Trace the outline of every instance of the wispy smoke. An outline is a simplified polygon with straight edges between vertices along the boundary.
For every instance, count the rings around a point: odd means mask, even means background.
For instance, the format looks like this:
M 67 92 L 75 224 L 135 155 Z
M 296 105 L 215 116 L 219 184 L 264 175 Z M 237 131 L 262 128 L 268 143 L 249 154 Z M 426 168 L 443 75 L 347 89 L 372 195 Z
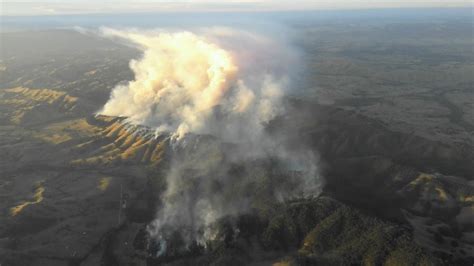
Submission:
M 130 123 L 144 125 L 155 129 L 158 134 L 171 134 L 172 162 L 166 175 L 167 189 L 161 197 L 162 203 L 155 220 L 150 226 L 151 233 L 159 238 L 166 238 L 166 231 L 179 230 L 185 241 L 212 239 L 214 234 L 210 228 L 221 217 L 238 215 L 252 209 L 261 200 L 281 201 L 291 197 L 317 195 L 319 187 L 315 155 L 310 151 L 285 146 L 279 138 L 266 132 L 266 127 L 275 117 L 284 114 L 283 98 L 289 86 L 289 70 L 297 66 L 295 57 L 289 47 L 262 35 L 226 28 L 211 28 L 180 32 L 122 30 L 106 29 L 101 30 L 105 36 L 121 39 L 143 51 L 142 58 L 129 62 L 135 76 L 134 80 L 116 87 L 100 113 L 105 115 L 126 117 Z

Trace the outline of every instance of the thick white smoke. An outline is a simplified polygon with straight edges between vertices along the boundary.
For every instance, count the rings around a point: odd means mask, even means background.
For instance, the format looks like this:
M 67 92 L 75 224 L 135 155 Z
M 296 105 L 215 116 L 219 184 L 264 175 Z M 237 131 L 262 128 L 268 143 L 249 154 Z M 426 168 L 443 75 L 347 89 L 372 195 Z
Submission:
M 286 77 L 273 75 L 277 68 L 282 68 L 275 63 L 272 67 L 275 44 L 260 36 L 226 29 L 201 30 L 201 36 L 191 32 L 153 32 L 121 31 L 110 29 L 103 29 L 104 35 L 121 38 L 138 46 L 143 52 L 143 57 L 138 60 L 132 60 L 129 65 L 135 75 L 135 79 L 127 84 L 117 86 L 113 91 L 110 99 L 103 108 L 100 114 L 127 117 L 131 123 L 149 126 L 160 132 L 171 132 L 178 139 L 191 132 L 201 134 L 216 134 L 215 128 L 219 128 L 219 135 L 233 140 L 237 137 L 246 139 L 260 133 L 262 123 L 268 122 L 278 114 L 284 84 Z M 215 109 L 218 105 L 220 114 L 226 116 L 226 123 L 215 124 Z M 251 130 L 236 132 L 244 122 Z M 281 62 L 285 65 L 289 62 Z
M 155 220 L 149 227 L 151 234 L 159 238 L 166 238 L 166 231 L 179 230 L 186 241 L 213 239 L 212 224 L 222 217 L 238 215 L 248 211 L 259 199 L 280 201 L 289 197 L 314 196 L 320 193 L 315 154 L 307 150 L 289 149 L 282 144 L 279 139 L 266 133 L 266 127 L 271 120 L 285 111 L 282 102 L 288 83 L 288 72 L 297 65 L 290 48 L 261 35 L 225 28 L 211 28 L 180 32 L 101 29 L 104 35 L 125 41 L 143 51 L 143 56 L 129 64 L 135 76 L 134 80 L 114 88 L 110 99 L 99 113 L 106 115 L 127 117 L 130 123 L 144 125 L 155 129 L 158 134 L 170 134 L 173 145 L 172 161 L 166 176 L 166 190 L 161 197 L 162 204 Z

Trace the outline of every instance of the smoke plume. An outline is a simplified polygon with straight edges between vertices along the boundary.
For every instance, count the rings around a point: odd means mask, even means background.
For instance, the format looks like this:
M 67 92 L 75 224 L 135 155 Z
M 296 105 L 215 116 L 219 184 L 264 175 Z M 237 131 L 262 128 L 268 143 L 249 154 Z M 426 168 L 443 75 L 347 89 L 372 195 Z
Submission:
M 242 132 L 236 132 L 235 123 L 240 127 L 242 120 L 258 134 L 262 124 L 268 122 L 278 114 L 285 77 L 275 78 L 269 66 L 263 65 L 272 57 L 265 51 L 264 46 L 271 49 L 269 41 L 257 36 L 220 29 L 209 30 L 204 36 L 189 32 L 147 32 L 143 33 L 102 29 L 105 35 L 121 38 L 138 46 L 143 52 L 143 57 L 138 60 L 132 60 L 129 65 L 135 75 L 135 79 L 127 84 L 118 86 L 113 90 L 111 98 L 100 112 L 105 115 L 127 117 L 131 123 L 149 126 L 156 129 L 158 133 L 165 132 L 172 132 L 175 138 L 180 139 L 187 133 L 208 134 L 215 134 L 215 126 L 225 126 L 219 131 L 221 137 L 232 135 L 229 140 L 243 133 L 248 136 L 249 130 Z M 215 106 L 219 106 L 221 113 L 226 116 L 226 123 L 215 124 Z M 223 45 L 236 46 L 234 50 L 227 50 L 214 43 L 211 39 L 219 39 Z M 251 40 L 259 45 L 261 50 L 255 51 L 250 45 Z
M 158 31 L 117 30 L 105 28 L 101 30 L 104 35 L 121 40 L 140 49 L 143 53 L 142 58 L 131 60 L 130 67 L 136 78 L 125 84 L 119 84 L 113 89 L 110 99 L 99 113 L 106 115 L 126 117 L 129 123 L 147 126 L 155 130 L 157 135 L 168 135 L 172 150 L 171 162 L 166 173 L 166 190 L 161 196 L 161 204 L 155 220 L 149 227 L 151 234 L 162 240 L 168 238 L 167 233 L 178 230 L 185 241 L 205 241 L 217 237 L 211 226 L 220 218 L 242 214 L 256 207 L 259 202 L 267 200 L 283 201 L 288 198 L 317 195 L 319 191 L 319 182 L 316 164 L 317 158 L 311 151 L 285 146 L 277 135 L 268 133 L 266 127 L 275 117 L 285 114 L 283 99 L 290 85 L 289 72 L 297 66 L 296 55 L 289 46 L 262 35 L 226 28 L 210 28 L 191 31 Z M 160 255 L 166 247 L 160 247 Z

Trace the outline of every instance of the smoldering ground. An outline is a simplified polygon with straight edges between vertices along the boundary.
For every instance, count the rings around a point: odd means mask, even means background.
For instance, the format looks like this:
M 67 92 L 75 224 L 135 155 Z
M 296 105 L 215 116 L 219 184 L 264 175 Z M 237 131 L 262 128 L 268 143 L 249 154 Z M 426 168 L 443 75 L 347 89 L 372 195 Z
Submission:
M 149 127 L 158 135 L 165 136 L 169 145 L 170 162 L 166 169 L 166 188 L 160 196 L 160 202 L 155 219 L 148 226 L 149 234 L 161 244 L 156 255 L 165 254 L 171 235 L 178 234 L 182 243 L 179 248 L 186 249 L 194 242 L 203 245 L 219 237 L 219 230 L 213 225 L 224 217 L 237 217 L 270 202 L 282 202 L 289 198 L 315 196 L 320 192 L 321 179 L 318 173 L 317 156 L 302 145 L 290 146 L 284 143 L 283 136 L 289 133 L 276 129 L 270 134 L 267 127 L 274 119 L 285 115 L 284 96 L 291 91 L 291 72 L 299 67 L 296 50 L 286 43 L 261 34 L 229 28 L 215 27 L 194 29 L 189 31 L 120 29 L 101 28 L 102 35 L 134 46 L 143 53 L 141 57 L 130 61 L 130 67 L 134 74 L 134 80 L 117 85 L 113 90 L 110 98 L 99 113 L 105 115 L 126 117 L 127 123 Z

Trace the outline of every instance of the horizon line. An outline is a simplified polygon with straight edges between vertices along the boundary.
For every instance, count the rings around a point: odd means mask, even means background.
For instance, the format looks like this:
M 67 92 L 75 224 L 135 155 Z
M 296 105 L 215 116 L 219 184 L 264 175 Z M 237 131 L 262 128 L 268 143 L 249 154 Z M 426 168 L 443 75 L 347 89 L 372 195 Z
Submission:
M 114 2 L 109 1 L 87 6 L 79 3 L 73 3 L 63 4 L 56 2 L 20 2 L 2 1 L 0 6 L 3 11 L 0 11 L 0 17 L 23 17 L 58 16 L 81 15 L 100 15 L 154 13 L 158 14 L 183 13 L 265 13 L 292 12 L 331 11 L 383 10 L 412 9 L 474 9 L 474 4 L 471 2 L 458 1 L 447 4 L 433 3 L 420 3 L 415 1 L 409 4 L 403 3 L 396 5 L 392 3 L 383 2 L 373 5 L 358 5 L 354 3 L 342 6 L 335 4 L 314 3 L 300 2 L 300 6 L 282 2 L 272 4 L 263 1 L 259 2 L 236 2 L 232 1 L 225 3 L 208 2 L 200 4 L 189 2 L 156 2 L 150 3 L 136 2 L 132 3 L 120 1 Z
M 433 7 L 430 6 L 398 7 L 374 7 L 352 8 L 325 8 L 303 9 L 293 9 L 271 10 L 260 9 L 258 10 L 215 10 L 217 9 L 209 10 L 162 10 L 150 11 L 142 10 L 122 12 L 93 12 L 85 13 L 87 12 L 62 13 L 40 14 L 10 14 L 4 15 L 0 13 L 0 17 L 37 17 L 82 16 L 94 16 L 115 15 L 119 16 L 124 15 L 146 14 L 150 15 L 155 14 L 195 14 L 218 13 L 228 13 L 241 14 L 246 13 L 250 14 L 255 13 L 294 13 L 323 12 L 327 11 L 334 12 L 344 12 L 367 11 L 409 10 L 474 10 L 474 6 L 468 6 Z M 474 12 L 473 14 L 473 20 L 474 18 Z

